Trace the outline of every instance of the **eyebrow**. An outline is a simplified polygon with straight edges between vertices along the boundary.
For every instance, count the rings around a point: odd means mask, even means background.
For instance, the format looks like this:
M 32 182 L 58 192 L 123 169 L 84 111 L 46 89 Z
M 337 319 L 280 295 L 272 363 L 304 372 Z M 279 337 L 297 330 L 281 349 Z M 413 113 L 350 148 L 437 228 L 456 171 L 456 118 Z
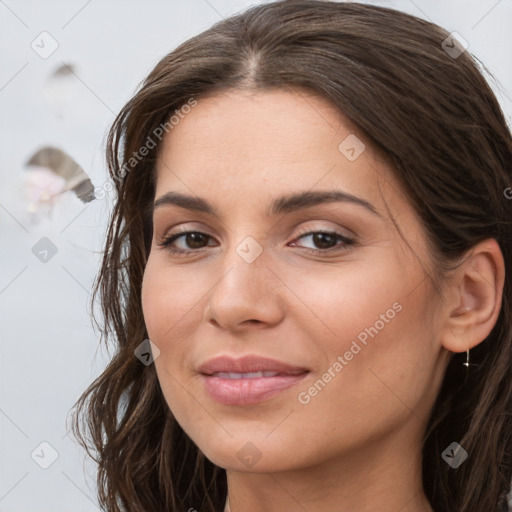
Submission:
M 275 199 L 267 211 L 267 215 L 277 215 L 291 212 L 326 203 L 338 202 L 356 204 L 366 209 L 377 216 L 382 217 L 373 205 L 367 201 L 351 194 L 338 190 L 330 190 L 326 191 L 307 191 L 279 197 Z M 185 209 L 197 211 L 213 215 L 218 216 L 218 211 L 203 198 L 183 194 L 176 192 L 168 192 L 157 199 L 153 205 L 153 212 L 158 208 L 165 205 L 175 205 Z

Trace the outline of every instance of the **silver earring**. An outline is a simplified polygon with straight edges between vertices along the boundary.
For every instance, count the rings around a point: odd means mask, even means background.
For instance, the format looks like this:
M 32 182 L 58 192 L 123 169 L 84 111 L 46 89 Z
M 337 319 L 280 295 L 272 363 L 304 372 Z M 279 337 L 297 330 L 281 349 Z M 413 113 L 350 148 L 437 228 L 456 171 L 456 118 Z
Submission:
M 463 366 L 469 367 L 469 350 L 467 350 L 466 353 L 466 362 L 461 364 L 465 365 Z
M 469 366 L 469 348 L 466 352 L 466 362 L 462 364 L 468 368 Z M 468 306 L 467 305 L 464 309 L 465 311 L 469 311 L 471 308 Z

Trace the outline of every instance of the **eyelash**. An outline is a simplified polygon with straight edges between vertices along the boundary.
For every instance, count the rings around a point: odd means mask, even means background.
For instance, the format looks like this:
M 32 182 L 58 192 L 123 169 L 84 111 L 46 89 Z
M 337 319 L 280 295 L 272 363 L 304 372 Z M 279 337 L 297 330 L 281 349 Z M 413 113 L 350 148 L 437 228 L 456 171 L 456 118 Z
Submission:
M 337 251 L 344 251 L 355 244 L 355 241 L 335 231 L 325 231 L 321 230 L 315 231 L 309 231 L 305 230 L 299 233 L 298 240 L 310 235 L 319 234 L 330 235 L 336 237 L 336 240 L 343 242 L 343 247 L 335 246 L 328 249 L 313 249 L 303 248 L 304 252 L 314 255 L 325 254 Z M 165 249 L 173 255 L 185 257 L 192 253 L 202 253 L 207 248 L 195 249 L 189 249 L 185 250 L 181 249 L 171 248 L 170 244 L 176 240 L 189 234 L 199 234 L 211 238 L 213 237 L 199 231 L 191 231 L 189 230 L 175 233 L 163 238 L 157 245 L 160 247 Z

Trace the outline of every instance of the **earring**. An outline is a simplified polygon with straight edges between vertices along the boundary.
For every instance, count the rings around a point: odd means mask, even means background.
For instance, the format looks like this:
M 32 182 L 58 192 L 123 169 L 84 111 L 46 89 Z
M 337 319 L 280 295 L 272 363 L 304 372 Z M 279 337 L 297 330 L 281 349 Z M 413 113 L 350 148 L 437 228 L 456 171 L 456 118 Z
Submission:
M 468 368 L 469 366 L 469 348 L 466 352 L 466 362 L 462 364 Z M 464 309 L 466 312 L 470 310 L 471 308 L 467 306 Z
M 466 353 L 466 362 L 461 364 L 465 365 L 463 366 L 469 367 L 469 350 L 467 350 Z

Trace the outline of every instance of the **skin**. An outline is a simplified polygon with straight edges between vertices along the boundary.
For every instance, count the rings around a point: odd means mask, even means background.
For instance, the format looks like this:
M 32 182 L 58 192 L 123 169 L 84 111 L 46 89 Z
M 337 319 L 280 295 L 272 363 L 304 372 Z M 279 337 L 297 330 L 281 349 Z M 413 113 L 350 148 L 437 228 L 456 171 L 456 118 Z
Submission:
M 155 208 L 153 242 L 144 273 L 142 304 L 149 337 L 161 352 L 154 362 L 165 399 L 182 428 L 213 463 L 227 469 L 228 495 L 225 511 L 240 512 L 308 511 L 407 512 L 432 511 L 421 486 L 422 435 L 452 352 L 463 352 L 482 341 L 494 325 L 499 311 L 504 271 L 500 250 L 492 240 L 482 242 L 452 276 L 443 281 L 443 298 L 436 292 L 428 274 L 434 267 L 423 227 L 399 185 L 386 158 L 374 149 L 362 132 L 325 100 L 300 91 L 277 90 L 261 92 L 229 91 L 203 99 L 164 139 L 156 170 L 156 199 L 171 191 L 203 197 L 219 211 L 217 216 L 171 205 Z M 246 406 L 222 405 L 210 399 L 196 370 L 201 363 L 220 354 L 239 356 L 249 353 L 266 356 L 311 370 L 302 383 L 258 404 Z M 295 192 L 339 189 L 372 203 L 378 215 L 355 203 L 331 202 L 276 216 L 265 214 L 272 199 Z M 397 302 L 401 308 L 347 363 L 306 405 L 297 396 L 314 385 L 350 347 L 360 333 L 377 322 Z M 181 236 L 172 247 L 197 251 L 187 256 L 174 255 L 157 244 L 179 227 L 208 235 L 196 242 Z M 355 134 L 367 148 L 352 162 L 337 147 L 349 134 Z M 336 232 L 355 241 L 347 246 L 333 238 L 322 246 L 310 235 L 300 239 L 300 230 Z M 249 264 L 235 250 L 247 236 L 253 237 L 264 251 Z M 260 458 L 250 467 L 236 455 L 249 441 Z M 411 247 L 407 246 L 390 219 L 391 211 Z M 309 254 L 305 251 L 334 247 L 328 254 Z

